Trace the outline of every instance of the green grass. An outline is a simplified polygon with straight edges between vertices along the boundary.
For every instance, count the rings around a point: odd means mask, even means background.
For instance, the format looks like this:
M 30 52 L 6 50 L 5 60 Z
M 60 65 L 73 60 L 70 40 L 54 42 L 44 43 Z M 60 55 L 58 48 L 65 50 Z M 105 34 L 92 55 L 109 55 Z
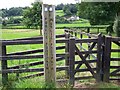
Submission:
M 63 10 L 56 10 L 56 17 L 57 15 L 62 17 L 63 15 L 64 17 L 64 13 Z
M 91 26 L 89 22 L 87 22 L 75 21 L 75 22 L 63 24 L 56 24 L 56 28 L 58 29 L 61 28 L 59 29 L 64 29 L 65 27 L 68 28 L 78 27 L 82 27 Z M 6 29 L 27 29 L 27 27 L 26 26 L 18 25 L 8 25 L 4 27 L 1 28 Z M 33 28 L 32 27 L 32 29 L 33 29 Z
M 32 37 L 40 36 L 39 32 L 40 34 L 40 30 L 32 29 L 0 29 L 0 31 L 2 35 L 2 39 L 15 39 L 19 38 Z M 60 34 L 64 34 L 64 30 L 62 29 L 56 29 L 56 31 L 55 31 L 57 35 Z
M 10 74 L 10 81 L 11 79 L 9 86 L 13 88 L 40 88 L 44 87 L 44 80 L 42 78 L 44 77 L 40 77 L 31 79 L 26 79 L 22 81 L 21 80 L 19 81 L 14 81 L 15 77 L 15 74 Z M 12 39 L 19 38 L 32 37 L 39 36 L 39 30 L 27 29 L 26 30 L 22 29 L 18 30 L 19 29 L 1 29 L 2 33 L 2 39 Z M 7 53 L 9 53 L 19 51 L 31 50 L 34 49 L 43 48 L 43 45 L 17 45 L 13 46 L 8 46 L 7 49 Z M 19 62 L 20 61 L 10 61 L 8 62 L 9 66 L 17 65 L 25 63 L 28 63 L 33 61 L 33 59 L 29 59 L 31 60 L 23 60 Z M 64 32 L 64 30 L 62 29 L 56 29 L 56 34 L 63 34 Z M 56 77 L 60 78 L 63 78 L 64 74 L 64 72 L 61 72 L 57 74 L 58 76 Z M 64 50 L 60 50 L 58 51 L 56 52 L 58 53 L 64 53 Z M 60 62 L 56 64 L 59 66 L 64 64 L 62 63 L 64 62 Z M 105 84 L 104 83 L 104 87 L 107 87 L 111 84 Z M 112 46 L 113 48 L 117 48 L 117 47 L 114 43 Z M 112 57 L 117 57 L 118 54 L 113 54 Z M 43 59 L 41 59 L 34 59 L 34 61 L 39 61 Z M 25 74 L 20 75 L 20 76 L 24 76 L 28 74 L 27 73 Z M 58 44 L 55 46 L 59 46 L 62 44 Z M 87 45 L 84 45 L 84 47 L 87 47 Z M 43 66 L 44 65 L 40 66 L 39 67 L 43 67 Z M 1 89 L 3 87 L 1 86 L 0 86 Z M 1 82 L 1 78 L 0 76 L 0 80 Z M 103 87 L 103 86 L 99 86 L 99 87 Z M 86 36 L 83 37 L 86 38 Z M 37 66 L 34 68 L 38 67 L 38 66 Z M 11 81 L 13 80 L 14 82 Z
M 86 24 L 84 23 L 89 23 L 89 20 L 84 19 L 80 18 L 80 20 L 74 21 L 72 22 L 75 24 L 82 23 Z
M 91 26 L 90 23 L 73 23 L 71 24 L 56 24 L 56 28 L 73 28 L 82 27 Z
M 29 29 L 19 29 L 21 30 L 17 29 L 1 29 L 2 34 L 2 38 L 5 39 L 14 39 L 19 38 L 32 37 L 39 36 L 39 30 Z
M 34 37 L 39 36 L 39 30 L 29 29 L 19 29 L 21 30 L 15 29 L 2 29 L 0 30 L 2 33 L 2 39 L 8 39 L 6 40 L 11 39 L 23 38 L 28 37 Z M 16 79 L 16 75 L 14 74 L 10 74 L 9 77 L 10 82 L 9 83 L 10 85 L 8 87 L 10 86 L 11 88 L 11 86 L 15 88 L 24 88 L 22 87 L 26 88 L 25 87 L 33 88 L 37 88 L 39 87 L 40 89 L 42 82 L 41 84 L 37 82 L 41 82 L 44 80 L 40 81 L 42 80 L 37 81 L 35 81 L 39 79 L 38 78 L 36 79 L 32 79 L 32 82 L 29 81 L 31 80 L 25 80 L 17 82 L 15 81 L 16 84 L 13 85 L 14 82 L 11 81 L 14 81 Z M 7 53 L 9 53 L 23 51 L 36 49 L 40 49 L 44 47 L 43 46 L 41 43 L 41 45 L 39 44 L 35 44 L 37 45 L 21 45 L 7 46 Z M 22 64 L 27 64 L 34 61 L 40 61 L 44 59 L 31 59 L 27 60 L 25 59 L 23 60 L 16 60 L 8 61 L 8 66 L 12 66 Z M 64 32 L 64 30 L 58 29 L 56 30 L 56 34 L 63 34 Z M 34 68 L 43 67 L 43 65 L 40 65 L 32 67 L 26 66 L 24 67 L 26 68 Z M 33 73 L 27 73 L 23 74 L 20 74 L 20 78 L 22 76 L 25 76 L 31 74 L 35 74 Z M 57 62 L 57 64 L 58 66 L 63 65 L 63 62 Z M 63 50 L 57 50 L 57 53 L 62 53 L 65 51 Z M 56 46 L 61 46 L 61 44 L 56 44 Z M 34 85 L 33 82 L 35 83 Z M 38 54 L 40 54 L 39 52 Z M 42 52 L 41 54 L 43 54 Z M 33 85 L 32 87 L 32 83 Z M 61 74 L 62 76 L 62 73 Z M 1 75 L 0 77 L 1 78 Z M 1 79 L 0 80 L 1 82 Z

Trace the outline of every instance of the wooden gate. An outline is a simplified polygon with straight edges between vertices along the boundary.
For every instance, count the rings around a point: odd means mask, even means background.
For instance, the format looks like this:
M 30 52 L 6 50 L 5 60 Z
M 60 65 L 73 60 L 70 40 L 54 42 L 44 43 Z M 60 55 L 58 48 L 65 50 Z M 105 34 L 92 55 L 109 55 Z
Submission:
M 103 67 L 103 71 L 104 75 L 103 77 L 103 81 L 108 82 L 111 80 L 120 80 L 120 38 L 117 37 L 117 38 L 112 37 L 108 36 L 104 38 L 105 41 L 104 46 L 103 50 L 104 48 L 103 52 L 104 50 L 103 59 L 103 65 L 102 63 Z
M 76 39 L 75 41 L 75 38 L 70 38 L 69 43 L 69 70 L 70 84 L 74 85 L 74 81 L 77 80 L 92 78 L 96 79 L 98 82 L 101 81 L 101 59 L 102 47 L 101 49 L 102 42 L 102 38 L 100 33 L 97 38 L 87 39 Z M 89 43 L 90 45 L 88 48 L 86 43 Z M 83 75 L 80 74 L 83 73 Z M 82 43 L 82 48 L 81 46 Z M 77 74 L 78 72 L 78 76 Z M 86 74 L 88 75 L 85 75 Z
M 68 48 L 67 50 L 69 54 L 69 83 L 72 85 L 74 85 L 74 81 L 76 80 L 80 80 L 92 78 L 96 80 L 98 82 L 102 81 L 104 82 L 108 82 L 112 80 L 120 80 L 120 38 L 118 37 L 115 38 L 110 36 L 105 36 L 100 34 L 96 37 L 89 33 L 85 33 L 78 31 L 80 32 L 73 30 L 66 30 L 64 31 L 68 33 L 71 35 L 68 35 L 73 37 L 69 39 Z M 81 37 L 85 37 L 82 35 L 85 34 L 88 36 L 87 39 Z M 79 36 L 82 39 L 78 39 Z

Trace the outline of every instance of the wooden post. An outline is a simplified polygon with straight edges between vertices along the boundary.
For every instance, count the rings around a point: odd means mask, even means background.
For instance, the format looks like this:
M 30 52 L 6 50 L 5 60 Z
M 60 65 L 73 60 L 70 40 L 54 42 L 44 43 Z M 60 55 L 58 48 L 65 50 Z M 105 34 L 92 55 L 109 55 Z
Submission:
M 99 28 L 98 26 L 97 33 L 99 33 Z
M 43 21 L 43 30 L 44 34 L 43 38 L 44 48 L 44 68 L 45 66 L 44 70 L 45 76 L 45 81 L 48 85 L 48 83 L 52 83 L 55 84 L 56 82 L 56 54 L 55 50 L 56 52 L 55 43 L 55 6 L 53 5 L 43 4 L 42 7 L 43 8 L 42 12 L 44 13 L 42 13 L 43 17 L 42 15 Z
M 90 28 L 88 26 L 87 31 L 88 34 L 90 32 Z
M 102 56 L 101 58 L 102 50 L 102 35 L 100 33 L 98 36 L 97 49 L 97 62 L 96 66 L 97 70 L 96 72 L 97 74 L 96 81 L 98 82 L 102 81 L 102 73 L 103 75 L 102 68 Z
M 83 37 L 82 33 L 80 31 L 80 39 L 84 38 Z
M 8 79 L 8 73 L 2 72 L 2 83 L 3 85 L 7 85 Z M 2 68 L 0 69 L 5 70 L 7 69 L 7 60 L 6 60 L 2 58 L 1 59 L 1 66 Z M 2 49 L 1 47 L 2 51 L 1 49 L 2 53 L 1 51 L 2 55 L 0 56 L 5 56 L 6 54 L 6 46 L 2 46 L 1 44 Z
M 101 58 L 102 56 L 102 61 L 101 64 L 102 62 L 101 67 L 101 79 L 103 82 L 104 72 L 104 64 L 105 52 L 105 35 L 103 35 L 102 38 L 102 51 Z
M 88 26 L 87 31 L 88 34 L 90 32 L 90 28 Z M 90 44 L 89 42 L 88 44 L 88 51 L 90 47 L 90 45 L 89 44 Z M 88 55 L 88 59 L 90 60 L 90 55 Z M 90 38 L 89 35 L 88 38 Z
M 77 31 L 75 31 L 75 37 L 77 37 Z
M 73 35 L 73 31 L 71 31 L 72 37 Z
M 65 44 L 65 53 L 67 53 L 68 55 L 69 51 L 69 42 L 68 42 L 66 43 Z M 69 66 L 69 57 L 70 56 L 66 55 L 65 60 L 65 66 Z M 71 35 L 65 32 L 65 39 L 69 39 L 70 36 Z M 66 70 L 66 77 L 69 78 L 69 72 L 70 71 Z
M 80 39 L 84 38 L 83 37 L 82 33 L 80 31 Z M 82 43 L 80 43 L 80 50 L 82 50 Z
M 90 32 L 90 28 L 88 26 L 87 31 L 88 34 Z M 88 44 L 88 51 L 90 47 L 90 45 L 89 44 L 90 44 L 89 42 Z M 90 59 L 90 55 L 88 55 L 88 59 Z M 91 38 L 89 35 L 88 38 Z
M 105 53 L 104 58 L 104 71 L 103 74 L 104 72 L 103 81 L 105 82 L 109 82 L 110 70 L 110 65 L 111 51 L 111 37 L 105 37 L 105 45 L 104 49 L 105 47 L 104 55 Z
M 75 78 L 74 79 L 75 71 L 74 73 L 75 63 L 75 39 L 73 38 L 72 37 L 69 41 L 69 83 L 73 88 L 74 84 Z

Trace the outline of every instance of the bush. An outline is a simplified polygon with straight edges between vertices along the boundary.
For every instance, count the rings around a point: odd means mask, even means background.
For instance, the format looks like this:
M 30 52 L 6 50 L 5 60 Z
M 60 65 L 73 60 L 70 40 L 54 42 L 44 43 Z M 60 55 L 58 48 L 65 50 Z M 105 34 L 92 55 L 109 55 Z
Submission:
M 107 27 L 106 32 L 108 33 L 112 33 L 113 31 L 113 23 L 112 23 Z
M 56 17 L 56 23 L 70 23 L 68 20 L 63 17 L 60 17 L 58 14 Z
M 120 37 L 120 16 L 118 17 L 116 17 L 113 28 L 116 34 L 116 36 Z

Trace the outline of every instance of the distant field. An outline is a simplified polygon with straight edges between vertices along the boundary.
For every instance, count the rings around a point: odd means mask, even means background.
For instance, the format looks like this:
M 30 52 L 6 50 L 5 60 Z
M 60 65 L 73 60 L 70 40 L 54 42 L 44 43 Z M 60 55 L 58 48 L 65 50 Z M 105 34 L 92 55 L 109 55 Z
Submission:
M 56 28 L 75 28 L 79 27 L 92 26 L 88 23 L 73 23 L 71 24 L 56 24 Z
M 56 10 L 56 16 L 59 15 L 60 16 L 64 16 L 64 14 L 63 10 Z
M 31 37 L 40 36 L 39 32 L 40 34 L 40 30 L 32 29 L 0 29 L 0 30 L 2 34 L 2 39 L 13 39 L 20 38 Z M 63 34 L 64 32 L 64 30 L 62 29 L 56 29 L 56 34 Z
M 79 27 L 90 26 L 90 23 L 86 22 L 88 23 L 84 22 L 86 23 L 81 22 L 83 23 L 79 22 L 81 21 L 77 21 L 74 23 L 75 22 L 71 23 L 61 24 L 56 24 L 56 28 L 59 29 L 64 29 L 64 27 L 70 28 L 69 27 L 71 28 L 72 27 Z M 27 29 L 27 27 L 22 25 L 9 25 L 5 27 L 2 28 L 5 29 Z M 32 27 L 31 29 L 33 29 Z
M 57 22 L 56 27 L 58 29 L 64 29 L 64 27 L 68 27 L 66 28 L 71 27 L 69 28 L 73 27 L 77 27 L 90 26 L 90 24 L 88 20 L 80 18 L 80 20 L 74 21 L 69 22 L 71 23 L 66 23 L 58 24 Z M 5 29 L 27 29 L 27 27 L 21 24 L 6 24 L 8 25 L 1 28 Z M 64 13 L 63 10 L 56 10 L 56 16 L 59 15 L 57 16 L 64 17 Z M 22 18 L 22 16 L 16 16 L 13 18 Z M 29 28 L 32 29 L 34 29 L 34 27 Z

